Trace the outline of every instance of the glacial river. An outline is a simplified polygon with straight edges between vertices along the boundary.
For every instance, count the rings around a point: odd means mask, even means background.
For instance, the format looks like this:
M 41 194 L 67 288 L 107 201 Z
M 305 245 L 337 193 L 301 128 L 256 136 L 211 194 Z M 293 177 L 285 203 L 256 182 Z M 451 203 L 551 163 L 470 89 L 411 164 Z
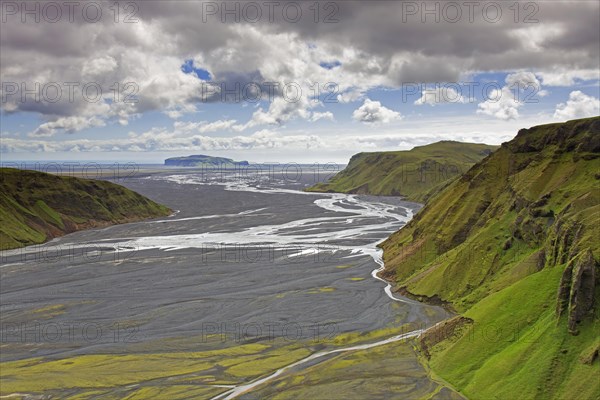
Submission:
M 291 181 L 270 176 L 241 177 L 235 174 L 212 176 L 198 172 L 166 169 L 157 173 L 141 174 L 120 183 L 176 210 L 171 217 L 74 233 L 41 245 L 2 253 L 0 268 L 0 305 L 2 329 L 2 362 L 40 356 L 60 358 L 86 354 L 112 353 L 127 354 L 147 342 L 160 350 L 161 343 L 178 338 L 220 336 L 222 344 L 284 339 L 288 342 L 331 338 L 341 334 L 355 332 L 365 333 L 408 324 L 415 329 L 378 341 L 381 345 L 415 335 L 448 316 L 442 308 L 422 304 L 393 293 L 390 286 L 375 274 L 383 265 L 377 244 L 407 223 L 420 206 L 390 197 L 305 193 L 301 189 L 312 183 L 308 177 Z M 305 362 L 313 362 L 332 350 L 313 351 L 309 357 L 244 385 L 232 386 L 217 398 L 232 398 Z M 362 347 L 333 350 L 337 352 L 368 348 L 378 344 L 370 343 Z M 196 343 L 184 346 L 178 350 L 198 350 Z

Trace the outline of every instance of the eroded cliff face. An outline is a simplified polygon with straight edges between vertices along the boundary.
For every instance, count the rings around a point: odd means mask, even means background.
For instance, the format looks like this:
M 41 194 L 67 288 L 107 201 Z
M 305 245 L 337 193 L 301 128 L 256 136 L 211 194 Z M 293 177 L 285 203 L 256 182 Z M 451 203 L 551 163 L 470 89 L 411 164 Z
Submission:
M 573 387 L 596 398 L 600 395 L 600 387 L 590 386 L 599 373 L 600 339 L 597 334 L 600 321 L 599 303 L 600 245 L 597 228 L 600 224 L 600 117 L 522 129 L 515 138 L 472 168 L 433 197 L 410 223 L 382 244 L 386 269 L 382 275 L 396 283 L 397 287 L 421 299 L 434 299 L 451 303 L 458 312 L 471 319 L 473 335 L 453 330 L 446 340 L 428 335 L 422 346 L 431 357 L 431 367 L 445 379 L 469 393 L 484 394 L 490 398 L 513 398 L 523 396 L 523 390 L 529 391 L 527 398 L 569 398 Z
M 580 256 L 571 260 L 565 269 L 561 278 L 558 294 L 556 312 L 558 319 L 566 312 L 568 315 L 568 328 L 570 333 L 574 335 L 578 335 L 578 324 L 587 317 L 591 317 L 591 312 L 594 306 L 594 296 L 597 285 L 597 271 L 598 265 L 593 256 L 591 250 L 587 249 Z

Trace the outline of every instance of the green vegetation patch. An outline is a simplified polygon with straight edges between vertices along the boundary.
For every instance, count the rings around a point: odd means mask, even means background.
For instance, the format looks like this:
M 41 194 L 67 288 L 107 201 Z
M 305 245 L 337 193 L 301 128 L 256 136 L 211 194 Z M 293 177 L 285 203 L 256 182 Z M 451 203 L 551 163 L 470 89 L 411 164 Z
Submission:
M 139 194 L 111 182 L 59 176 L 34 171 L 0 168 L 0 250 L 4 250 L 42 243 L 54 237 L 85 228 L 136 221 L 142 219 L 169 215 L 170 209 L 152 201 Z
M 334 176 L 327 182 L 316 184 L 306 190 L 314 192 L 334 192 L 379 195 L 405 196 L 407 200 L 424 202 L 444 187 L 451 181 L 467 171 L 474 164 L 494 151 L 498 147 L 482 144 L 465 143 L 449 141 L 442 141 L 428 145 L 417 147 L 409 151 L 362 153 L 354 155 L 345 169 Z
M 595 352 L 600 318 L 598 313 L 600 264 L 600 242 L 597 229 L 600 221 L 600 117 L 523 129 L 511 140 L 432 197 L 412 221 L 382 244 L 386 268 L 384 276 L 417 297 L 450 303 L 465 316 L 473 320 L 472 329 L 462 330 L 429 349 L 433 371 L 473 399 L 504 398 L 600 398 L 599 362 Z

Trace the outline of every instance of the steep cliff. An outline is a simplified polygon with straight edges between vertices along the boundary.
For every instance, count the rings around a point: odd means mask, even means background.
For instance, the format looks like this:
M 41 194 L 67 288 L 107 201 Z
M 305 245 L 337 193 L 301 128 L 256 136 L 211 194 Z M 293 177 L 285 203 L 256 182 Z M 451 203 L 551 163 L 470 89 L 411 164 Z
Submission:
M 384 275 L 404 291 L 422 299 L 435 298 L 449 303 L 473 323 L 466 329 L 434 344 L 427 349 L 434 370 L 471 398 L 596 398 L 600 395 L 599 364 L 596 360 L 599 345 L 598 274 L 600 255 L 600 117 L 523 129 L 515 137 L 432 198 L 410 223 L 382 244 L 386 266 Z

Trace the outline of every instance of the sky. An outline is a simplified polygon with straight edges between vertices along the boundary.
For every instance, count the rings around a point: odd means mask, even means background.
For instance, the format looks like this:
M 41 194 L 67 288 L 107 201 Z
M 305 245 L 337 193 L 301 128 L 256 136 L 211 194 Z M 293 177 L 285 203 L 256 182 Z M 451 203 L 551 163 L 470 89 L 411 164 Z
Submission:
M 600 114 L 600 6 L 598 1 L 484 2 L 340 1 L 215 2 L 179 1 L 1 2 L 0 41 L 0 157 L 3 164 L 17 160 L 62 160 L 161 163 L 168 157 L 195 154 L 206 154 L 256 162 L 345 163 L 355 152 L 401 150 L 442 140 L 498 144 L 510 140 L 522 128 Z

